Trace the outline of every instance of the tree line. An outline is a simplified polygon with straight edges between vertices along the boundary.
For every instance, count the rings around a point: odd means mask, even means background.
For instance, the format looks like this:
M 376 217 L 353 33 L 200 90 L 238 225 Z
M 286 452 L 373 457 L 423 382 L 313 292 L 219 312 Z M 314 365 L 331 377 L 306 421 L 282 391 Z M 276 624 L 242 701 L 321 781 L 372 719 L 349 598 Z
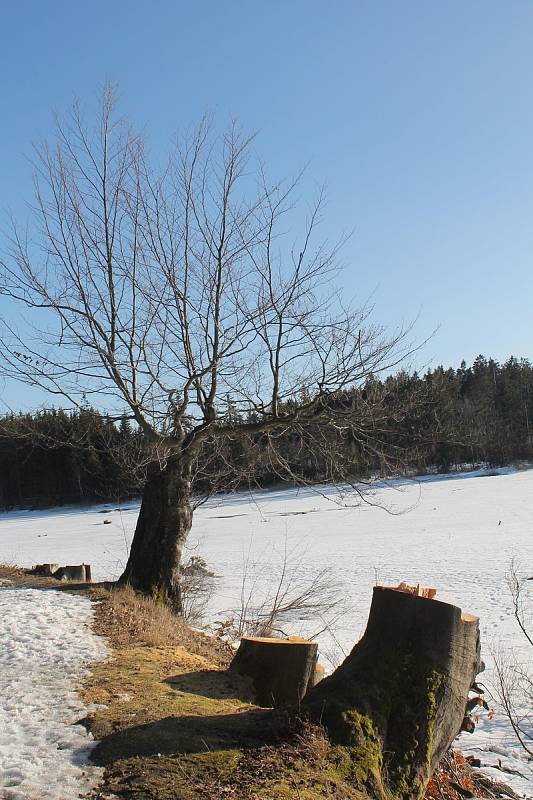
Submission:
M 90 408 L 77 411 L 51 410 L 4 416 L 0 421 L 0 504 L 3 508 L 18 507 L 40 507 L 72 503 L 89 503 L 101 501 L 119 501 L 138 494 L 140 489 L 138 476 L 128 468 L 127 459 L 134 454 L 137 435 L 126 419 L 117 424 L 106 415 Z
M 253 486 L 268 487 L 294 477 L 294 482 L 355 481 L 400 471 L 421 473 L 434 470 L 444 472 L 481 463 L 496 466 L 533 458 L 533 367 L 528 360 L 512 357 L 502 364 L 479 355 L 469 367 L 463 361 L 458 369 L 438 367 L 422 374 L 402 372 L 382 380 L 369 377 L 362 387 L 351 389 L 329 399 L 344 409 L 344 415 L 336 413 L 334 426 L 326 424 L 318 413 L 316 426 L 308 419 L 290 429 L 258 432 L 243 430 L 243 422 L 254 422 L 255 412 L 237 412 L 228 396 L 225 410 L 226 436 L 206 442 L 198 454 L 193 483 L 196 494 Z M 140 495 L 146 476 L 145 444 L 137 427 L 125 416 L 118 420 L 89 407 L 77 411 L 49 410 L 35 413 L 5 415 L 0 421 L 0 506 L 5 509 L 13 507 L 41 507 L 69 503 L 120 502 Z M 369 422 L 372 430 L 365 430 L 360 405 L 372 404 L 374 411 Z M 296 397 L 288 404 L 308 403 L 307 396 Z

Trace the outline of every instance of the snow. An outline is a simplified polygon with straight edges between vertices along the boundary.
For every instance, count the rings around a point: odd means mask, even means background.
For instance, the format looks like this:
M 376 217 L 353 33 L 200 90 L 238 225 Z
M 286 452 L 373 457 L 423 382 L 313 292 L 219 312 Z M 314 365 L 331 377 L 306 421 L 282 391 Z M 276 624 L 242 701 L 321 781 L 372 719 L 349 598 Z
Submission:
M 9 587 L 4 584 L 0 590 L 0 799 L 5 800 L 72 800 L 99 784 L 103 770 L 89 765 L 88 757 L 93 741 L 83 726 L 75 723 L 87 715 L 87 710 L 76 696 L 75 690 L 87 672 L 87 664 L 108 657 L 102 640 L 90 631 L 91 603 L 88 599 L 58 592 Z
M 340 648 L 348 652 L 364 631 L 374 582 L 392 586 L 402 581 L 438 588 L 438 597 L 480 617 L 483 657 L 488 667 L 480 678 L 490 689 L 492 677 L 492 649 L 506 647 L 525 660 L 529 655 L 513 617 L 505 575 L 512 557 L 533 575 L 533 470 L 504 469 L 446 476 L 430 476 L 418 481 L 400 480 L 375 484 L 369 503 L 358 504 L 349 494 L 339 496 L 333 487 L 322 487 L 319 491 L 289 489 L 236 494 L 215 498 L 196 510 L 190 542 L 191 554 L 201 555 L 220 577 L 208 610 L 210 621 L 225 619 L 240 603 L 244 570 L 247 574 L 246 591 L 253 585 L 257 594 L 265 593 L 276 575 L 287 550 L 296 580 L 303 580 L 327 566 L 345 602 L 344 616 L 334 624 L 334 637 L 328 630 L 318 637 L 323 662 Z M 116 578 L 124 567 L 139 508 L 136 502 L 119 507 L 65 508 L 48 511 L 22 511 L 0 514 L 0 561 L 29 565 L 41 562 L 91 563 L 95 579 Z M 482 718 L 474 735 L 462 734 L 458 744 L 486 764 L 499 765 L 511 773 L 488 767 L 489 774 L 510 784 L 518 793 L 533 798 L 533 770 L 515 741 L 503 715 L 498 711 L 493 721 Z M 291 633 L 313 633 L 324 627 L 321 619 L 292 621 Z

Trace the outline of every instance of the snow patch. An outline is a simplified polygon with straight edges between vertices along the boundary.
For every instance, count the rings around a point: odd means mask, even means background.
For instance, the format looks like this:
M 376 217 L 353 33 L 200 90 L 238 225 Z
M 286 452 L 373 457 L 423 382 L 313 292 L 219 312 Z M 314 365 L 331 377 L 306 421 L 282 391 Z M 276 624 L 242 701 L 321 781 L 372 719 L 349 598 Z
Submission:
M 108 652 L 102 640 L 89 629 L 92 616 L 91 603 L 88 599 L 60 592 L 31 589 L 0 588 L 0 799 L 5 800 L 70 800 L 81 796 L 99 783 L 103 770 L 89 764 L 88 756 L 94 742 L 83 726 L 75 723 L 87 715 L 88 710 L 77 697 L 75 691 L 87 673 L 88 663 L 106 659 Z

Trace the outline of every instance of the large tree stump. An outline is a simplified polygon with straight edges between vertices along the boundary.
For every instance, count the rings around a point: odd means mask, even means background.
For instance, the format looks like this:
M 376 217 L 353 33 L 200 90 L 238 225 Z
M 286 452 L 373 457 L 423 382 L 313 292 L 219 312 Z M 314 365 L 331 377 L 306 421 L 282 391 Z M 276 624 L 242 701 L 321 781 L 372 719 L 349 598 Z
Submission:
M 469 690 L 481 665 L 478 618 L 462 614 L 458 607 L 432 599 L 430 590 L 410 589 L 403 584 L 401 589 L 375 587 L 365 634 L 339 668 L 310 691 L 302 703 L 310 716 L 324 725 L 332 741 L 340 744 L 348 773 L 355 784 L 376 798 L 421 798 L 434 770 L 460 730 Z
M 246 637 L 241 640 L 239 648 L 229 668 L 253 679 L 257 703 L 261 705 L 278 707 L 297 706 L 304 696 L 314 675 L 318 648 L 317 643 L 296 637 L 284 639 L 261 637 Z

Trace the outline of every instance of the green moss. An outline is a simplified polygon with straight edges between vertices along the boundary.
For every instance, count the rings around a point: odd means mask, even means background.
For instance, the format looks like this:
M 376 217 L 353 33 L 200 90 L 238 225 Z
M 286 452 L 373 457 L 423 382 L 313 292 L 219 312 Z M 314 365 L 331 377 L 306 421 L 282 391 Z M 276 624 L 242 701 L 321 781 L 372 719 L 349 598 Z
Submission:
M 323 694 L 317 690 L 308 706 L 311 717 L 322 721 L 331 739 L 342 747 L 343 755 L 336 754 L 336 770 L 355 786 L 379 797 L 387 790 L 396 798 L 413 798 L 422 794 L 430 772 L 435 722 L 444 678 L 432 662 L 416 660 L 409 651 L 397 653 L 377 664 L 369 658 L 362 647 L 356 668 L 332 686 L 325 682 Z
M 381 795 L 382 787 L 381 775 L 383 763 L 382 743 L 378 732 L 372 719 L 356 709 L 350 709 L 341 713 L 341 724 L 344 729 L 343 738 L 346 743 L 344 756 L 338 765 L 338 771 L 356 787 L 362 790 L 377 791 Z
M 427 696 L 428 707 L 427 712 L 427 742 L 426 763 L 428 771 L 431 769 L 431 760 L 433 748 L 433 737 L 439 698 L 438 696 L 444 681 L 444 676 L 436 670 L 433 670 L 428 677 Z
M 350 776 L 352 769 L 352 757 L 348 748 L 341 746 L 331 747 L 329 762 L 327 770 L 332 779 L 340 778 L 342 780 L 346 779 Z
M 169 600 L 167 591 L 160 586 L 154 583 L 151 588 L 150 593 L 151 599 L 157 604 L 155 605 L 164 606 L 169 605 Z
M 367 792 L 357 790 L 341 776 L 333 762 L 327 759 L 317 764 L 298 759 L 294 760 L 278 760 L 275 771 L 277 777 L 263 775 L 259 776 L 248 776 L 246 782 L 250 794 L 244 796 L 260 800 L 318 800 L 330 800 L 337 798 L 344 800 L 369 800 L 370 796 Z
M 433 734 L 439 699 L 439 691 L 443 683 L 443 675 L 434 669 L 424 671 L 420 669 L 412 675 L 412 679 L 406 688 L 404 720 L 404 735 L 403 754 L 389 763 L 389 778 L 391 786 L 397 796 L 404 798 L 411 798 L 415 796 L 422 796 L 430 773 L 433 747 Z M 397 736 L 398 746 L 392 748 L 401 753 L 398 733 Z M 415 766 L 425 763 L 425 772 Z M 420 710 L 420 697 L 424 697 L 424 705 Z M 424 752 L 420 752 L 421 740 L 424 744 Z M 418 706 L 414 700 L 418 697 Z

